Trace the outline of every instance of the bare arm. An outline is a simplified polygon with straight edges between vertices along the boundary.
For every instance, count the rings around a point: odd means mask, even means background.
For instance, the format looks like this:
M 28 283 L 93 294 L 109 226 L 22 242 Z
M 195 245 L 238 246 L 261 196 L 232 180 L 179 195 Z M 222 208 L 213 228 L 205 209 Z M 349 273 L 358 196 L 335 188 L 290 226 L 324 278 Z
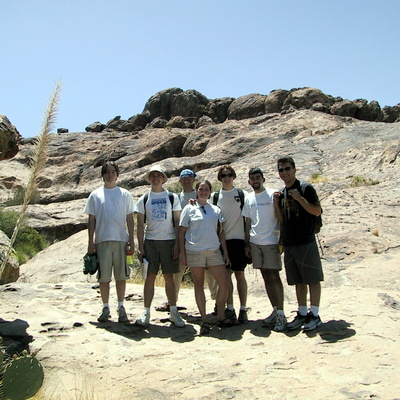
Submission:
M 284 193 L 281 192 L 279 191 L 274 193 L 274 202 L 275 214 L 277 218 L 280 223 L 283 223 L 283 216 L 280 208 L 279 201 L 280 196 Z
M 94 240 L 95 231 L 96 223 L 96 219 L 94 215 L 89 215 L 88 220 L 88 248 L 87 252 L 90 254 L 92 254 L 96 252 L 96 250 Z
M 292 189 L 288 192 L 292 197 L 292 198 L 296 200 L 307 212 L 317 217 L 321 215 L 321 206 L 318 204 L 313 204 L 308 202 L 305 198 L 301 196 L 300 192 L 296 189 Z
M 225 265 L 229 265 L 230 263 L 226 242 L 224 230 L 220 227 L 219 239 L 223 253 L 225 264 Z
M 134 222 L 133 213 L 131 213 L 126 216 L 126 222 L 128 230 L 129 238 L 129 244 L 131 248 L 132 252 L 134 252 Z
M 187 230 L 187 227 L 181 226 L 179 226 L 179 239 L 180 259 L 180 263 L 183 265 L 187 265 L 187 261 L 185 247 L 185 234 Z
M 144 215 L 140 213 L 137 213 L 137 229 L 138 249 L 138 257 L 140 262 L 143 262 L 143 257 L 145 256 L 144 247 Z
M 245 251 L 247 257 L 250 258 L 251 258 L 251 252 L 250 239 L 250 235 L 251 219 L 247 217 L 245 219 L 245 242 L 246 246 Z
M 177 259 L 179 256 L 180 247 L 179 244 L 179 223 L 180 219 L 181 211 L 173 211 L 174 224 L 175 236 L 175 242 L 173 250 L 173 255 L 172 253 L 173 259 Z

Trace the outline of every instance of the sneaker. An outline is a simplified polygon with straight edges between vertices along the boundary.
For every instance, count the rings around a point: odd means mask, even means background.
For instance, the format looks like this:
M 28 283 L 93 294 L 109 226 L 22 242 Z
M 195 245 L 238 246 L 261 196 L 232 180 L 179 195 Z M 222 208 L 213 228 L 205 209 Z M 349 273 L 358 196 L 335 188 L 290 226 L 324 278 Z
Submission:
M 107 322 L 110 316 L 110 309 L 107 307 L 103 307 L 101 315 L 97 318 L 98 322 Z
M 322 325 L 322 322 L 319 316 L 313 316 L 315 315 L 311 313 L 313 312 L 309 312 L 307 315 L 306 321 L 305 322 L 303 328 L 304 331 L 310 331 L 315 329 L 319 326 Z
M 225 313 L 224 311 L 225 318 L 227 318 L 233 321 L 237 321 L 237 318 L 235 310 L 233 310 L 225 309 Z
M 276 322 L 277 312 L 278 311 L 274 309 L 272 313 L 266 318 L 263 320 L 263 324 L 266 325 L 271 326 L 275 326 Z
M 150 318 L 150 312 L 144 310 L 141 315 L 135 322 L 135 324 L 145 328 L 147 328 L 149 324 Z
M 289 330 L 293 330 L 300 329 L 304 324 L 307 318 L 307 315 L 303 316 L 298 311 L 297 314 L 295 318 L 291 322 L 287 324 L 287 329 Z
M 177 311 L 171 311 L 170 316 L 170 320 L 175 326 L 180 328 L 185 326 L 185 323 L 181 317 L 180 313 Z
M 118 322 L 121 323 L 125 323 L 129 321 L 125 310 L 124 306 L 120 306 L 120 308 L 118 310 Z
M 284 315 L 276 314 L 276 322 L 274 327 L 274 331 L 281 332 L 282 332 L 286 329 L 287 325 L 287 320 L 285 316 Z
M 242 324 L 245 324 L 249 322 L 247 314 L 247 309 L 245 310 L 241 309 L 239 313 L 238 321 Z

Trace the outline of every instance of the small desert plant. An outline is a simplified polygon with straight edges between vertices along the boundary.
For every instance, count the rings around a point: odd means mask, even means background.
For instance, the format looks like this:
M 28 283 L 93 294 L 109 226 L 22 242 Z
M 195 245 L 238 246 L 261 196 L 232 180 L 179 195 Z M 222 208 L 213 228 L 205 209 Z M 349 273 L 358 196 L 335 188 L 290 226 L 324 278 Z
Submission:
M 315 183 L 326 182 L 327 180 L 328 179 L 324 177 L 319 173 L 313 173 L 310 179 L 310 183 Z
M 376 185 L 379 184 L 379 181 L 370 179 L 371 178 L 365 178 L 359 175 L 357 175 L 351 177 L 351 185 L 355 187 L 364 186 Z
M 48 246 L 48 242 L 33 228 L 25 224 L 25 221 L 23 220 L 13 246 L 17 256 L 19 264 L 25 263 L 29 259 Z M 0 229 L 10 238 L 12 235 L 15 226 L 19 217 L 19 212 L 8 210 L 0 210 Z
M 23 204 L 26 193 L 26 187 L 19 187 L 14 191 L 12 199 L 10 199 L 4 202 L 4 205 L 7 206 L 21 205 Z M 36 188 L 35 191 L 32 197 L 31 203 L 37 203 L 40 197 L 39 192 Z
M 182 190 L 182 187 L 178 180 L 177 182 L 170 183 L 169 182 L 167 186 L 166 184 L 166 189 L 171 192 L 179 194 Z

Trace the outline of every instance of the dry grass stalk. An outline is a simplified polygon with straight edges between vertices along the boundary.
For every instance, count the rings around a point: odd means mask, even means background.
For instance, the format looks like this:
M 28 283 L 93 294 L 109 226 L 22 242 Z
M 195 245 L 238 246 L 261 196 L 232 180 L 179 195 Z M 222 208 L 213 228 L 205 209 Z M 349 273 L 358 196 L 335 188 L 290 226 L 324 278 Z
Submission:
M 50 133 L 55 124 L 60 98 L 61 87 L 62 85 L 60 81 L 56 82 L 54 91 L 51 96 L 44 114 L 44 118 L 40 134 L 37 136 L 33 152 L 30 177 L 26 189 L 24 199 L 17 222 L 10 240 L 10 243 L 0 269 L 0 279 L 2 275 L 12 250 L 12 248 L 24 217 L 28 206 L 34 195 L 38 184 L 38 179 L 40 174 L 44 168 L 47 158 L 47 147 L 50 140 Z

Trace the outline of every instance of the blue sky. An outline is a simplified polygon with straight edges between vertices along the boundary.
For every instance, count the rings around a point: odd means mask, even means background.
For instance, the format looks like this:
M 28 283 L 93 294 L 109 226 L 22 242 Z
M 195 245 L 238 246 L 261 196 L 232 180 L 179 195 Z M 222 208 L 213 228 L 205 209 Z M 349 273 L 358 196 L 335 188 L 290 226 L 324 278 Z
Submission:
M 66 0 L 1 0 L 0 44 L 2 59 L 0 66 L 1 85 L 0 114 L 5 114 L 24 137 L 35 136 L 40 130 L 44 109 L 58 79 L 63 85 L 56 128 L 62 127 L 74 131 L 84 131 L 86 126 L 96 121 L 105 122 L 119 114 L 123 120 L 141 112 L 148 98 L 160 90 L 172 87 L 197 90 L 210 99 L 227 96 L 238 97 L 252 93 L 268 94 L 272 90 L 309 86 L 321 89 L 324 93 L 353 100 L 359 98 L 378 101 L 381 106 L 400 104 L 400 23 L 400 0 L 338 0 L 298 1 L 176 0 Z

